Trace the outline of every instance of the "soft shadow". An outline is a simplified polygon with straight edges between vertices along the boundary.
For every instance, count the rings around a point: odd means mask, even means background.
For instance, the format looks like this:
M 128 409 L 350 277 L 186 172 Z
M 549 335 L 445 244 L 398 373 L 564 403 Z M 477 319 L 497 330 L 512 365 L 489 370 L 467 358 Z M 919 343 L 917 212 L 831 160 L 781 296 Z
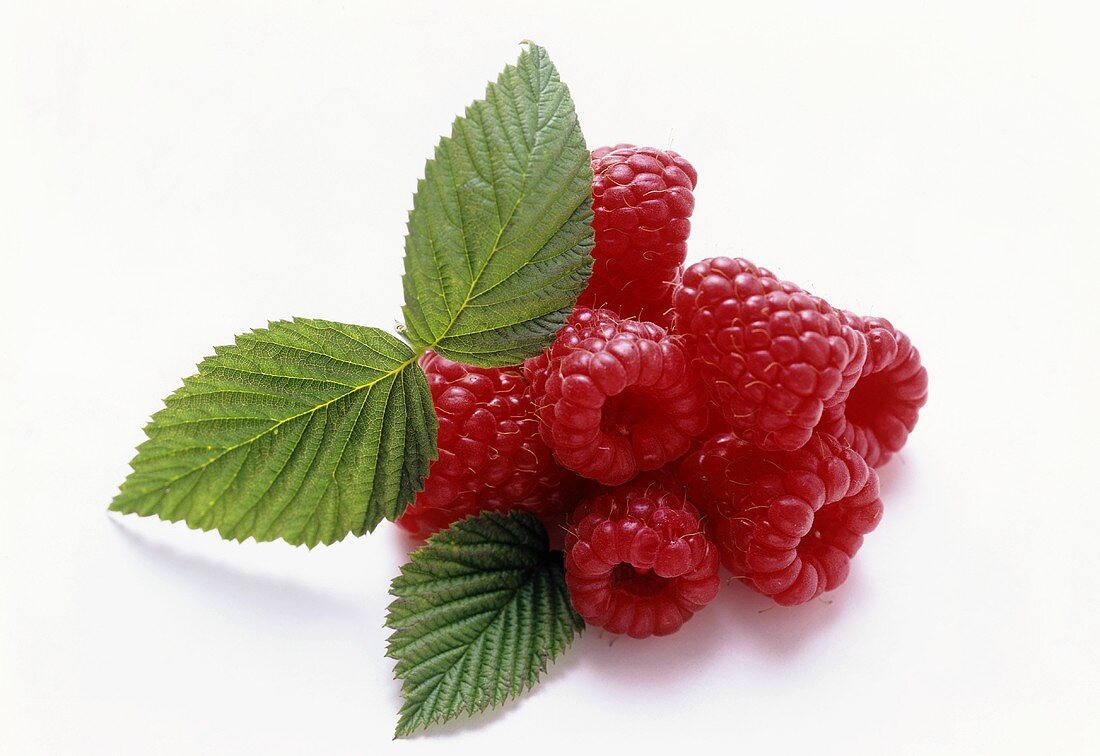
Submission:
M 785 608 L 733 581 L 723 587 L 718 598 L 670 637 L 636 640 L 591 627 L 549 668 L 536 688 L 494 710 L 434 726 L 423 734 L 444 739 L 481 729 L 550 690 L 577 668 L 584 666 L 595 670 L 602 683 L 655 695 L 669 685 L 697 674 L 699 669 L 713 662 L 715 654 L 767 656 L 773 660 L 777 668 L 788 666 L 804 644 L 840 617 L 846 605 L 859 600 L 861 582 L 853 574 L 842 589 L 799 607 Z M 395 704 L 399 704 L 399 686 L 395 685 Z
M 341 618 L 362 619 L 362 610 L 355 605 L 320 592 L 295 581 L 255 574 L 205 558 L 182 552 L 177 549 L 149 539 L 113 518 L 108 519 L 122 541 L 141 558 L 146 568 L 176 580 L 184 579 L 206 598 L 231 605 L 235 611 L 245 610 L 251 613 L 277 613 L 280 618 L 326 622 Z
M 779 667 L 790 665 L 808 642 L 841 617 L 847 605 L 859 600 L 860 582 L 853 575 L 843 587 L 809 603 L 796 607 L 781 607 L 730 578 L 712 603 L 671 636 L 639 641 L 593 629 L 589 630 L 577 649 L 583 663 L 596 670 L 602 680 L 628 688 L 646 687 L 655 691 L 695 675 L 718 655 L 768 657 Z
M 841 588 L 805 605 L 791 608 L 782 607 L 729 578 L 715 601 L 695 616 L 676 633 L 668 637 L 637 640 L 590 627 L 548 669 L 535 688 L 493 710 L 450 721 L 409 736 L 411 740 L 426 735 L 433 738 L 448 738 L 480 730 L 550 691 L 579 667 L 594 669 L 603 684 L 656 694 L 669 685 L 698 674 L 698 670 L 712 663 L 716 655 L 747 655 L 770 658 L 778 670 L 790 665 L 807 641 L 819 635 L 842 615 L 847 605 L 859 600 L 864 591 L 862 582 L 854 572 Z M 394 707 L 401 705 L 400 682 L 395 682 L 391 690 Z

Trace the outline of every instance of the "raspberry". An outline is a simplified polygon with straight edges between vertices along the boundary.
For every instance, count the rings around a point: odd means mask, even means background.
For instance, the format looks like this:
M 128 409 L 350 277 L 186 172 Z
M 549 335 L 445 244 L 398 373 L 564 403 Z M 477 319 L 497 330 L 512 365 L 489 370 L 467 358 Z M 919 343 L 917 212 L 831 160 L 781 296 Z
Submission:
M 863 536 L 874 529 L 883 515 L 877 475 L 858 454 L 826 434 L 816 433 L 804 447 L 796 451 L 763 451 L 729 434 L 710 439 L 700 451 L 683 459 L 679 472 L 692 501 L 707 509 L 708 525 L 726 567 L 744 582 L 782 605 L 799 605 L 841 585 L 848 576 L 850 562 L 862 544 Z
M 688 267 L 674 296 L 676 330 L 683 334 L 724 417 L 738 435 L 765 450 L 794 450 L 807 443 L 826 406 L 842 401 L 860 376 L 866 352 L 863 334 L 845 324 L 838 310 L 792 283 L 778 280 L 771 272 L 743 259 L 716 257 Z
M 693 367 L 689 365 L 680 340 L 655 324 L 621 319 L 610 311 L 576 308 L 550 348 L 525 363 L 524 370 L 532 385 L 532 395 L 539 410 L 543 437 L 562 466 L 606 485 L 624 484 L 640 471 L 655 469 L 685 454 L 692 438 L 703 431 L 707 422 L 706 394 Z
M 691 616 L 714 598 L 720 585 L 717 573 L 719 560 L 717 547 L 703 534 L 698 511 L 660 477 L 644 476 L 631 483 L 585 500 L 573 514 L 565 542 L 566 581 L 574 608 L 588 623 L 637 638 L 667 635 L 679 629 Z
M 439 424 L 438 436 L 439 458 L 431 463 L 424 488 L 396 521 L 398 525 L 420 539 L 467 516 L 486 510 L 502 511 L 521 507 L 542 515 L 550 515 L 575 503 L 569 474 L 555 463 L 540 435 L 528 384 L 518 368 L 490 369 L 464 366 L 428 351 L 420 360 L 428 381 Z
M 904 445 L 918 418 L 919 410 L 927 401 L 928 377 L 918 352 L 907 336 L 883 318 L 861 317 L 845 311 L 842 315 L 850 326 L 866 335 L 869 350 L 862 374 L 844 401 L 825 409 L 819 428 L 848 444 L 873 467 L 881 466 Z
M 593 270 L 588 286 L 579 299 L 581 306 L 607 307 L 625 317 L 635 317 L 667 326 L 670 322 L 672 291 L 686 255 L 686 245 L 694 203 L 693 191 L 697 180 L 696 171 L 686 160 L 674 152 L 622 144 L 595 150 L 592 155 L 595 246 Z

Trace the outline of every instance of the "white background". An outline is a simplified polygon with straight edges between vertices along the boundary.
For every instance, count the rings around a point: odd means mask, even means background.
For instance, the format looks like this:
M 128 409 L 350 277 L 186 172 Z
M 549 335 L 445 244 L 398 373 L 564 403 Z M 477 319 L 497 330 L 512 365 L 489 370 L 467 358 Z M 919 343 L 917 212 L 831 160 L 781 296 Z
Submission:
M 710 742 L 727 753 L 1076 753 L 1100 741 L 1098 399 L 1096 280 L 1100 274 L 1100 20 L 1086 3 L 728 5 L 703 13 L 682 2 L 647 9 L 635 3 L 447 4 L 98 3 L 67 4 L 7 3 L 0 17 L 0 540 L 2 641 L 0 752 L 13 753 L 482 753 L 577 749 L 626 754 Z M 673 638 L 638 642 L 589 631 L 530 695 L 502 710 L 408 742 L 389 742 L 400 692 L 384 654 L 387 588 L 409 545 L 392 527 L 313 553 L 279 543 L 232 545 L 181 525 L 106 514 L 147 418 L 211 347 L 267 320 L 299 315 L 390 327 L 400 314 L 399 270 L 406 212 L 424 161 L 453 118 L 518 51 L 523 37 L 547 46 L 573 93 L 590 146 L 627 140 L 681 151 L 700 171 L 690 257 L 743 254 L 849 308 L 888 316 L 918 343 L 931 375 L 931 400 L 907 449 L 882 471 L 886 513 L 842 589 L 803 608 L 778 609 L 734 584 Z

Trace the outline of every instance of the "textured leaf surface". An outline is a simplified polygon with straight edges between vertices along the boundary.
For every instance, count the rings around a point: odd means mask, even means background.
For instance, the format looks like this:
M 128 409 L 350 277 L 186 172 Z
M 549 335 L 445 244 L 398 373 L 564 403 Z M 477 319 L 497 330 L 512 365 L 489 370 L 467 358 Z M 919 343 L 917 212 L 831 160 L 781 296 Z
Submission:
M 416 346 L 433 349 L 456 361 L 485 366 L 514 365 L 544 348 L 562 324 L 589 276 L 593 243 L 590 160 L 569 92 L 543 49 L 532 45 L 487 88 L 485 100 L 475 101 L 453 125 L 451 137 L 442 139 L 418 186 L 408 222 L 404 279 L 406 332 Z
M 414 554 L 390 587 L 395 599 L 389 608 L 387 626 L 393 629 L 387 654 L 397 660 L 395 675 L 402 680 L 404 698 L 396 733 L 400 737 L 435 723 L 500 705 L 533 686 L 549 661 L 561 653 L 584 626 L 569 604 L 559 552 L 549 553 L 546 532 L 533 514 L 515 512 L 507 515 L 488 513 L 461 521 L 433 537 Z
M 316 320 L 282 321 L 238 337 L 234 346 L 217 348 L 165 403 L 146 428 L 147 439 L 138 449 L 130 474 L 110 508 L 116 511 L 186 521 L 192 528 L 216 529 L 227 539 L 282 540 L 295 544 L 328 544 L 374 528 L 382 518 L 395 519 L 414 496 L 436 451 L 436 420 L 426 381 L 409 346 L 380 330 Z

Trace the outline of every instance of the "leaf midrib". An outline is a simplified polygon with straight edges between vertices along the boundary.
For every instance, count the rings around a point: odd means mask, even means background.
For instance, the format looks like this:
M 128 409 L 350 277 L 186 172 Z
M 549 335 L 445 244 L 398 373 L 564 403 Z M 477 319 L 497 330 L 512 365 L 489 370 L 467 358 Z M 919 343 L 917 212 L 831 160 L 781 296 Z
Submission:
M 231 452 L 255 442 L 266 435 L 295 420 L 314 413 L 360 391 L 368 390 L 379 383 L 398 375 L 418 359 L 418 355 L 413 355 L 395 368 L 379 375 L 366 383 L 351 388 L 347 391 L 321 403 L 278 421 L 254 436 L 227 447 L 203 463 L 167 480 L 159 482 L 156 486 L 134 494 L 138 499 L 159 489 L 167 487 L 191 475 L 204 470 Z M 216 420 L 222 418 L 210 418 L 206 420 Z
M 545 569 L 549 565 L 546 559 L 524 571 L 524 580 L 517 583 L 508 600 L 504 602 L 494 611 L 494 615 L 477 635 L 474 640 L 467 644 L 458 658 L 444 671 L 421 682 L 417 687 L 422 687 L 426 683 L 442 678 L 453 671 L 457 666 L 463 663 L 472 647 L 483 639 L 486 633 L 500 618 L 506 608 L 516 601 L 521 590 L 533 580 L 537 573 Z M 420 713 L 424 706 L 425 697 L 415 702 L 406 699 L 406 707 L 411 707 L 411 713 L 407 713 L 402 716 L 402 720 L 407 722 Z M 418 727 L 426 727 L 432 723 L 438 721 L 447 714 L 443 713 L 432 716 L 431 720 L 402 730 L 400 734 L 408 734 Z M 447 651 L 436 654 L 414 665 L 413 669 L 422 666 L 426 662 L 441 655 Z M 434 684 L 432 690 L 438 690 L 439 686 Z
M 541 116 L 544 109 L 543 100 L 545 89 L 540 80 L 540 87 L 534 98 L 536 128 L 533 143 L 529 145 L 524 141 L 526 156 L 520 186 L 524 187 L 514 203 L 505 221 L 500 223 L 500 227 L 489 252 L 479 269 L 474 275 L 461 305 L 453 313 L 449 302 L 443 297 L 449 321 L 438 336 L 434 336 L 431 343 L 425 346 L 425 350 L 434 349 L 447 338 L 460 319 L 463 313 L 475 299 L 487 292 L 474 293 L 482 277 L 501 248 L 500 242 L 511 223 L 519 206 L 528 195 L 526 190 L 528 179 L 531 174 L 535 154 L 549 123 L 543 124 Z M 460 228 L 466 260 L 470 259 L 470 250 L 465 233 L 464 223 Z M 561 140 L 562 145 L 557 158 L 565 149 L 568 139 Z M 568 136 L 572 136 L 576 128 L 576 122 L 570 128 Z M 499 208 L 494 181 L 494 202 Z M 483 101 L 497 107 L 490 97 Z M 565 192 L 569 182 L 559 192 L 559 196 Z M 555 112 L 560 102 L 560 98 L 555 104 Z M 452 188 L 457 194 L 457 188 L 452 183 Z M 478 126 L 484 133 L 484 127 Z M 452 143 L 457 141 L 452 137 Z

